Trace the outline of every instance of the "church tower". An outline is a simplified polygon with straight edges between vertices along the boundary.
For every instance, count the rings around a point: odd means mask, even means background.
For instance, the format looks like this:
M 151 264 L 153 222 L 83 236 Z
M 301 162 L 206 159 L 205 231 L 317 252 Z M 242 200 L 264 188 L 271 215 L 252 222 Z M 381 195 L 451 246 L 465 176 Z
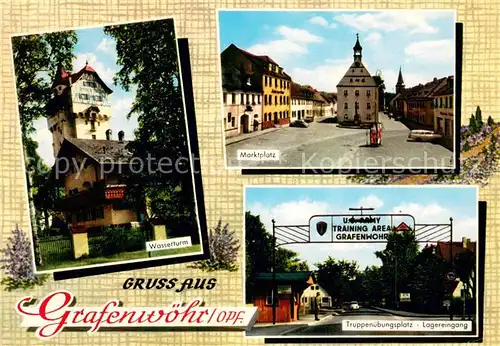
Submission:
M 111 108 L 109 97 L 112 91 L 102 80 L 94 69 L 86 63 L 84 67 L 76 73 L 69 73 L 61 66 L 58 67 L 52 86 L 53 95 L 48 104 L 47 109 L 47 117 L 48 129 L 51 131 L 53 139 L 53 150 L 54 156 L 56 158 L 64 138 L 94 139 L 110 139 L 109 121 L 111 116 Z
M 395 89 L 396 90 L 396 94 L 402 93 L 404 91 L 405 87 L 405 86 L 402 75 L 401 68 L 400 66 L 398 78 Z

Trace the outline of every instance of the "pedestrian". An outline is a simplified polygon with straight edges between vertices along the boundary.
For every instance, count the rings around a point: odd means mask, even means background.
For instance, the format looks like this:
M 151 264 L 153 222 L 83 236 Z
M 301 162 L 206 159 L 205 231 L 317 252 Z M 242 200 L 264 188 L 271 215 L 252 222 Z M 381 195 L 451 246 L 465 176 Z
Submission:
M 315 320 L 318 321 L 319 321 L 319 315 L 320 297 L 320 292 L 317 292 L 315 297 L 314 298 L 314 308 Z

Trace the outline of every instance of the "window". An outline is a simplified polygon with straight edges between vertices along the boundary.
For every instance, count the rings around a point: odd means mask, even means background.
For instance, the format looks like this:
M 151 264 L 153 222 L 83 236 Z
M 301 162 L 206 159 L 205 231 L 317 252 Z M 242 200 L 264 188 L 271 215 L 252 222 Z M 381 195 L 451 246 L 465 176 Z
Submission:
M 272 291 L 267 295 L 266 296 L 265 305 L 268 306 L 272 306 L 274 302 L 274 305 L 278 306 L 279 302 L 278 303 L 278 298 L 275 303 L 273 297 L 273 293 Z
M 362 77 L 361 82 L 363 82 L 364 84 L 365 80 L 364 77 L 363 79 Z
M 92 135 L 92 139 L 96 140 L 94 139 L 96 139 L 96 135 Z
M 246 94 L 246 103 L 244 104 L 250 104 L 250 95 L 248 94 Z
M 348 96 L 348 90 L 344 90 L 344 96 Z
M 452 96 L 449 96 L 449 108 L 453 108 L 453 103 Z
M 232 93 L 232 100 L 231 104 L 236 104 L 236 97 L 235 93 Z
M 284 104 L 283 103 L 283 96 L 280 96 L 280 105 Z
M 278 80 L 276 77 L 275 82 L 275 86 L 277 89 L 278 85 Z
M 367 96 L 371 96 L 371 90 L 367 90 L 366 93 Z
M 231 118 L 232 118 L 231 112 L 229 112 L 227 116 L 227 122 L 231 122 Z
M 79 98 L 82 100 L 89 100 L 89 95 L 87 94 L 79 94 Z
M 223 103 L 226 104 L 227 102 L 227 93 L 223 93 Z
M 91 127 L 91 131 L 95 131 L 96 130 L 95 127 L 95 121 L 93 120 L 92 119 L 90 123 Z
M 344 120 L 347 120 L 348 118 L 348 114 L 344 114 Z
M 252 95 L 252 105 L 255 105 L 255 95 Z
M 257 97 L 258 102 L 257 100 L 258 105 L 259 104 L 261 104 L 261 97 L 259 94 Z
M 264 95 L 264 103 L 266 106 L 268 102 L 267 101 L 267 95 Z
M 367 114 L 367 120 L 371 120 L 371 115 L 369 114 Z
M 371 103 L 367 103 L 367 109 L 371 109 Z
M 264 77 L 265 86 L 268 86 L 268 78 L 269 77 L 265 76 Z
M 350 82 L 353 82 L 353 80 L 354 79 L 350 78 Z
M 269 101 L 269 105 L 272 105 L 272 95 L 268 95 Z
M 280 80 L 280 88 L 283 88 L 283 80 Z
M 232 117 L 231 122 L 231 127 L 233 127 L 234 129 L 235 125 L 235 117 Z
M 355 96 L 359 96 L 359 90 L 355 90 Z
M 88 87 L 97 87 L 97 83 L 92 81 L 84 81 L 83 84 L 83 86 Z
M 348 104 L 346 103 L 344 103 L 344 109 L 348 109 Z
M 275 103 L 277 106 L 278 102 L 278 98 L 279 97 L 275 96 Z
M 93 96 L 94 101 L 98 102 L 102 102 L 103 101 L 103 97 L 99 95 L 94 95 L 96 96 Z

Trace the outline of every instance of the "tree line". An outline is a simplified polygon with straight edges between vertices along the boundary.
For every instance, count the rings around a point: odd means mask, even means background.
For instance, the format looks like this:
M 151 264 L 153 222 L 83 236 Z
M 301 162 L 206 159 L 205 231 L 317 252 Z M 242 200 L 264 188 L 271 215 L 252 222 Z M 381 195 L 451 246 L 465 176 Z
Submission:
M 326 260 L 314 264 L 317 270 L 311 270 L 306 262 L 300 259 L 299 254 L 288 249 L 278 248 L 276 255 L 276 272 L 291 272 L 299 270 L 312 271 L 319 285 L 325 289 L 332 298 L 333 304 L 339 307 L 345 302 L 358 301 L 362 305 L 387 307 L 419 312 L 436 313 L 447 312 L 442 302 L 449 299 L 449 293 L 446 286 L 446 274 L 453 271 L 463 284 L 466 292 L 465 296 L 467 313 L 473 315 L 476 296 L 476 265 L 475 252 L 467 251 L 455 255 L 451 264 L 440 255 L 435 246 L 427 246 L 420 249 L 413 232 L 409 231 L 401 232 L 393 232 L 389 234 L 385 249 L 373 253 L 383 264 L 369 266 L 361 270 L 357 261 L 350 261 L 329 256 Z M 246 282 L 247 302 L 251 304 L 253 288 L 257 285 L 254 279 L 257 272 L 270 272 L 272 267 L 272 235 L 266 230 L 259 217 L 246 211 Z M 462 313 L 464 308 L 462 299 L 455 298 L 451 303 L 455 313 Z M 411 302 L 400 302 L 399 293 L 410 293 Z

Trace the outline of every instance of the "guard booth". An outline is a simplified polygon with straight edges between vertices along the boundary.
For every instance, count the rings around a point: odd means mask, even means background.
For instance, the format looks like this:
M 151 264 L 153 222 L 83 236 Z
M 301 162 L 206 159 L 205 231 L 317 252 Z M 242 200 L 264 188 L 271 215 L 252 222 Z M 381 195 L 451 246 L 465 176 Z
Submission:
M 273 303 L 276 310 L 275 322 L 292 322 L 300 319 L 300 300 L 303 293 L 306 288 L 315 283 L 311 272 L 305 271 L 297 272 L 282 272 L 270 273 L 257 273 L 256 280 L 258 284 L 255 289 L 255 296 L 253 305 L 258 307 L 259 315 L 257 323 L 273 323 Z M 277 287 L 275 295 L 273 289 L 273 282 Z

